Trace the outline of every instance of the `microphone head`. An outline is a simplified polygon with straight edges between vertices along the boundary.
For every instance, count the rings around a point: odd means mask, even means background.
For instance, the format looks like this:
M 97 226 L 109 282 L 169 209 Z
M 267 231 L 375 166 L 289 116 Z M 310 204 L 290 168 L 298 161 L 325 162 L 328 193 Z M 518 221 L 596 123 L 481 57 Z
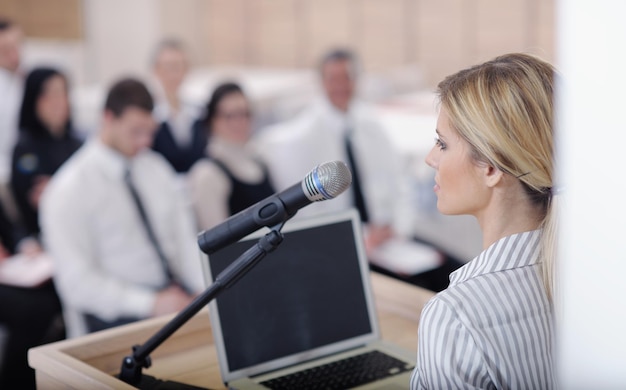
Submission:
M 352 184 L 352 175 L 347 165 L 341 161 L 331 161 L 319 165 L 309 172 L 302 182 L 302 189 L 307 198 L 312 201 L 320 201 L 334 198 L 345 191 Z

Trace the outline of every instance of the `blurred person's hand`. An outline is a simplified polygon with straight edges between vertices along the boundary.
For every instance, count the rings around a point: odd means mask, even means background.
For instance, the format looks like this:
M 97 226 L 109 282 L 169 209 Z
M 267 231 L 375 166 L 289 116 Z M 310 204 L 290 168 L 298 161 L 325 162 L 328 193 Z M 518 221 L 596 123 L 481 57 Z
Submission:
M 152 315 L 155 317 L 180 311 L 192 302 L 193 298 L 177 285 L 171 285 L 157 294 L 156 300 L 153 308 Z
M 388 240 L 393 237 L 394 233 L 392 228 L 388 225 L 377 225 L 371 224 L 366 227 L 365 233 L 365 248 L 367 253 L 370 254 L 375 250 L 382 244 Z
M 24 239 L 23 239 L 18 243 L 17 248 L 17 252 L 28 257 L 34 257 L 41 254 L 43 250 L 39 242 L 35 238 L 29 237 Z
M 28 199 L 31 205 L 34 209 L 38 209 L 40 199 L 43 192 L 51 177 L 47 175 L 39 175 L 35 177 L 33 186 L 29 192 Z
M 10 257 L 10 254 L 8 250 L 0 243 L 0 262 Z

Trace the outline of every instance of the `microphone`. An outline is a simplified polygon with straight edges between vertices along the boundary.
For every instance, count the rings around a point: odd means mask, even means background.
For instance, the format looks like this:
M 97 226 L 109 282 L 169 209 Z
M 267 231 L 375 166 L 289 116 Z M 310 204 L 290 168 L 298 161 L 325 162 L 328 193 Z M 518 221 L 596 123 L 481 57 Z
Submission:
M 299 209 L 313 202 L 321 201 L 334 198 L 346 190 L 352 182 L 352 175 L 346 164 L 340 161 L 331 161 L 319 165 L 309 172 L 302 181 L 277 194 L 272 195 L 232 216 L 225 221 L 214 227 L 198 234 L 198 243 L 202 251 L 207 254 L 211 254 L 226 246 L 235 242 L 253 232 L 263 227 L 273 227 L 293 217 Z

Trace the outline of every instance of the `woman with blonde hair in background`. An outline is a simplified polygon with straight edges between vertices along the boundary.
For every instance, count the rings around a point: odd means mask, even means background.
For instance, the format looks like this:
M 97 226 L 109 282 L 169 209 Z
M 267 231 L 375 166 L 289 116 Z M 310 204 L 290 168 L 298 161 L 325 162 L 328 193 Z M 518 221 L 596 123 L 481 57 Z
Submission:
M 434 190 L 438 198 L 437 207 L 441 213 L 451 215 L 467 214 L 476 216 L 482 231 L 484 252 L 450 275 L 450 286 L 431 300 L 422 312 L 419 329 L 417 362 L 411 382 L 411 389 L 474 388 L 505 389 L 549 389 L 555 386 L 553 367 L 553 310 L 552 299 L 556 233 L 553 139 L 553 112 L 554 68 L 539 58 L 524 54 L 508 54 L 449 76 L 437 86 L 440 103 L 436 143 L 425 160 L 436 172 Z

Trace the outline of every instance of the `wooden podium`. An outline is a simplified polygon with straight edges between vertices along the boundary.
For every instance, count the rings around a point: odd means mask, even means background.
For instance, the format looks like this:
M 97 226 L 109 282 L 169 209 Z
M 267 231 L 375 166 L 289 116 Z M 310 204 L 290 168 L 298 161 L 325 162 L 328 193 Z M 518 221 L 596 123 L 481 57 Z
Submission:
M 37 388 L 42 389 L 134 389 L 113 376 L 119 373 L 123 357 L 129 355 L 133 345 L 142 344 L 170 320 L 174 315 L 146 320 L 80 337 L 40 346 L 29 350 L 29 365 L 36 370 Z M 152 366 L 142 372 L 163 380 L 169 380 L 211 389 L 225 389 L 221 377 L 207 309 L 204 308 L 151 354 Z M 382 336 L 387 340 L 414 351 L 417 347 L 417 327 L 420 314 L 424 305 L 434 293 L 376 273 L 371 273 L 371 277 Z

